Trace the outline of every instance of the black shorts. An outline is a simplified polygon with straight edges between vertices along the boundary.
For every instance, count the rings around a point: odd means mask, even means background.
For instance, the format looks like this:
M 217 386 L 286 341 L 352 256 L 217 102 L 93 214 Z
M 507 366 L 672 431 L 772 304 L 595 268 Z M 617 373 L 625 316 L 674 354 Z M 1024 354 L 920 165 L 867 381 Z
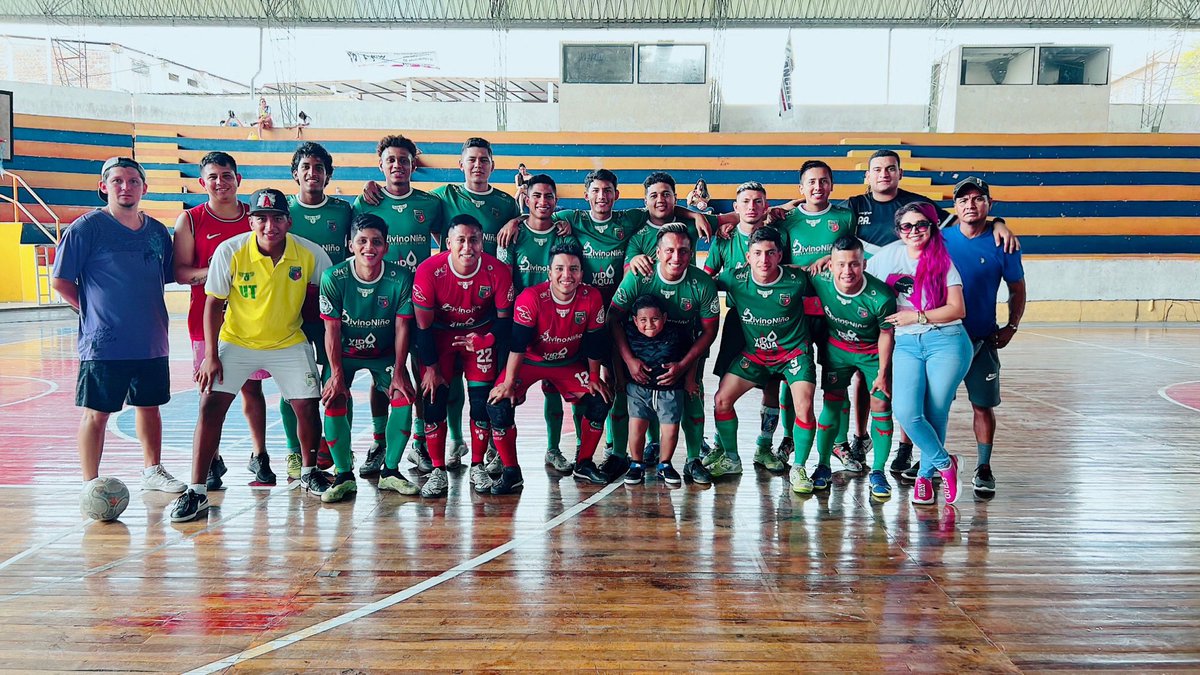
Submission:
M 803 320 L 807 325 L 810 338 L 814 348 L 813 353 L 815 363 L 819 365 L 824 369 L 827 365 L 829 331 L 827 322 L 825 321 L 824 317 L 812 315 L 804 315 Z
M 745 339 L 742 329 L 740 316 L 735 310 L 731 309 L 726 312 L 719 342 L 718 354 L 714 362 L 713 374 L 720 378 L 724 376 L 736 358 L 740 356 L 745 346 Z
M 111 414 L 120 411 L 125 404 L 142 407 L 162 406 L 170 400 L 170 379 L 168 357 L 139 360 L 93 360 L 80 362 L 76 394 L 76 406 Z

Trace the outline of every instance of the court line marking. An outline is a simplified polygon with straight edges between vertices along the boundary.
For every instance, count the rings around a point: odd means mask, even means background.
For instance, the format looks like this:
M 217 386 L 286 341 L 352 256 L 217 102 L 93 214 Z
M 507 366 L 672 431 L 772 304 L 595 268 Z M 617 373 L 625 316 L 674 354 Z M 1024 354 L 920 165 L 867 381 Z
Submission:
M 90 519 L 85 519 L 56 536 L 33 546 L 19 553 L 0 563 L 0 571 L 30 556 L 44 548 L 62 539 L 83 529 L 92 522 Z
M 149 549 L 135 553 L 97 567 L 87 570 L 82 573 L 59 578 L 47 583 L 20 591 L 0 595 L 0 604 L 40 592 L 66 582 L 78 581 L 102 573 L 138 559 L 152 555 L 166 549 L 191 540 L 218 528 L 227 522 L 263 505 L 260 501 L 256 501 L 239 510 L 210 523 L 202 529 L 182 536 L 177 539 L 165 542 Z M 270 499 L 276 494 L 289 492 L 300 487 L 301 481 L 296 481 L 282 490 L 274 491 L 265 498 Z
M 254 658 L 283 648 L 300 641 L 328 631 L 386 609 L 473 570 L 549 532 L 605 498 L 624 485 L 618 481 L 609 485 L 550 520 L 545 522 L 540 529 L 515 538 L 433 577 L 372 603 L 263 644 L 186 672 L 185 675 L 205 675 L 217 672 Z
M 27 380 L 42 383 L 48 386 L 47 390 L 29 397 L 15 401 L 4 403 L 0 403 L 0 408 L 6 407 L 35 400 L 54 393 L 59 390 L 59 386 L 56 382 L 42 378 L 28 376 L 0 375 L 3 378 Z
M 1027 334 L 1054 340 L 1062 341 L 1095 348 L 1118 352 L 1149 359 L 1153 359 L 1175 364 L 1187 366 L 1195 368 L 1200 368 L 1200 364 L 1150 354 L 1130 349 L 1100 345 L 1093 343 L 1030 331 Z
M 1194 381 L 1190 381 L 1174 383 L 1163 387 L 1158 390 L 1158 394 L 1163 398 L 1169 402 L 1193 411 L 1200 412 L 1200 408 L 1197 408 L 1177 400 L 1167 394 L 1167 390 L 1172 387 L 1189 384 L 1200 384 L 1200 380 L 1196 380 Z

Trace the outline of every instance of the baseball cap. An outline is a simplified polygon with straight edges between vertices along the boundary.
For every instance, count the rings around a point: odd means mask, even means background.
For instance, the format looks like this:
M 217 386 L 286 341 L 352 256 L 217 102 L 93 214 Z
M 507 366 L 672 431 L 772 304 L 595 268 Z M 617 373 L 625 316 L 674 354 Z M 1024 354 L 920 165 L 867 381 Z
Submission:
M 285 194 L 279 190 L 271 188 L 256 190 L 251 196 L 250 201 L 250 209 L 247 215 L 255 215 L 261 213 L 274 213 L 289 214 L 289 209 Z
M 959 196 L 961 192 L 968 188 L 974 188 L 978 190 L 986 197 L 990 197 L 990 189 L 988 184 L 980 178 L 973 176 L 969 176 L 964 179 L 955 185 L 953 194 L 955 199 Z
M 126 157 L 112 157 L 105 161 L 100 172 L 102 181 L 111 169 L 120 167 L 136 169 L 144 183 L 146 180 L 146 175 L 145 171 L 141 165 L 133 159 Z M 102 202 L 107 203 L 107 195 L 97 187 L 97 195 Z

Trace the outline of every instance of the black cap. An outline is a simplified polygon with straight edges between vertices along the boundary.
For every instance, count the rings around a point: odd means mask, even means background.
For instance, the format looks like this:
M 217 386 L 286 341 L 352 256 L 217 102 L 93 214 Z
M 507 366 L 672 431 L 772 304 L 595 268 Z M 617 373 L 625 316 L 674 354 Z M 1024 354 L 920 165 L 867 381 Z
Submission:
M 286 215 L 290 213 L 286 197 L 282 191 L 271 188 L 257 190 L 251 195 L 250 202 L 250 209 L 247 215 L 254 215 L 262 213 L 280 213 Z
M 990 189 L 988 184 L 980 178 L 973 176 L 968 177 L 957 183 L 954 188 L 953 196 L 957 199 L 964 190 L 968 188 L 975 188 L 985 196 L 990 198 Z

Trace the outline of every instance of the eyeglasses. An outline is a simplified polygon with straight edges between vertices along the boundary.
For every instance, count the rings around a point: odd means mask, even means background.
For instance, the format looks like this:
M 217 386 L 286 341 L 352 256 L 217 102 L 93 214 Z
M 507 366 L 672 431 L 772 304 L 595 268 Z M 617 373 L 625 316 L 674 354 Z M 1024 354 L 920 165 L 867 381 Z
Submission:
M 923 231 L 928 231 L 932 224 L 928 221 L 918 221 L 914 223 L 903 223 L 897 226 L 898 230 L 903 233 L 907 233 L 914 230 Z

